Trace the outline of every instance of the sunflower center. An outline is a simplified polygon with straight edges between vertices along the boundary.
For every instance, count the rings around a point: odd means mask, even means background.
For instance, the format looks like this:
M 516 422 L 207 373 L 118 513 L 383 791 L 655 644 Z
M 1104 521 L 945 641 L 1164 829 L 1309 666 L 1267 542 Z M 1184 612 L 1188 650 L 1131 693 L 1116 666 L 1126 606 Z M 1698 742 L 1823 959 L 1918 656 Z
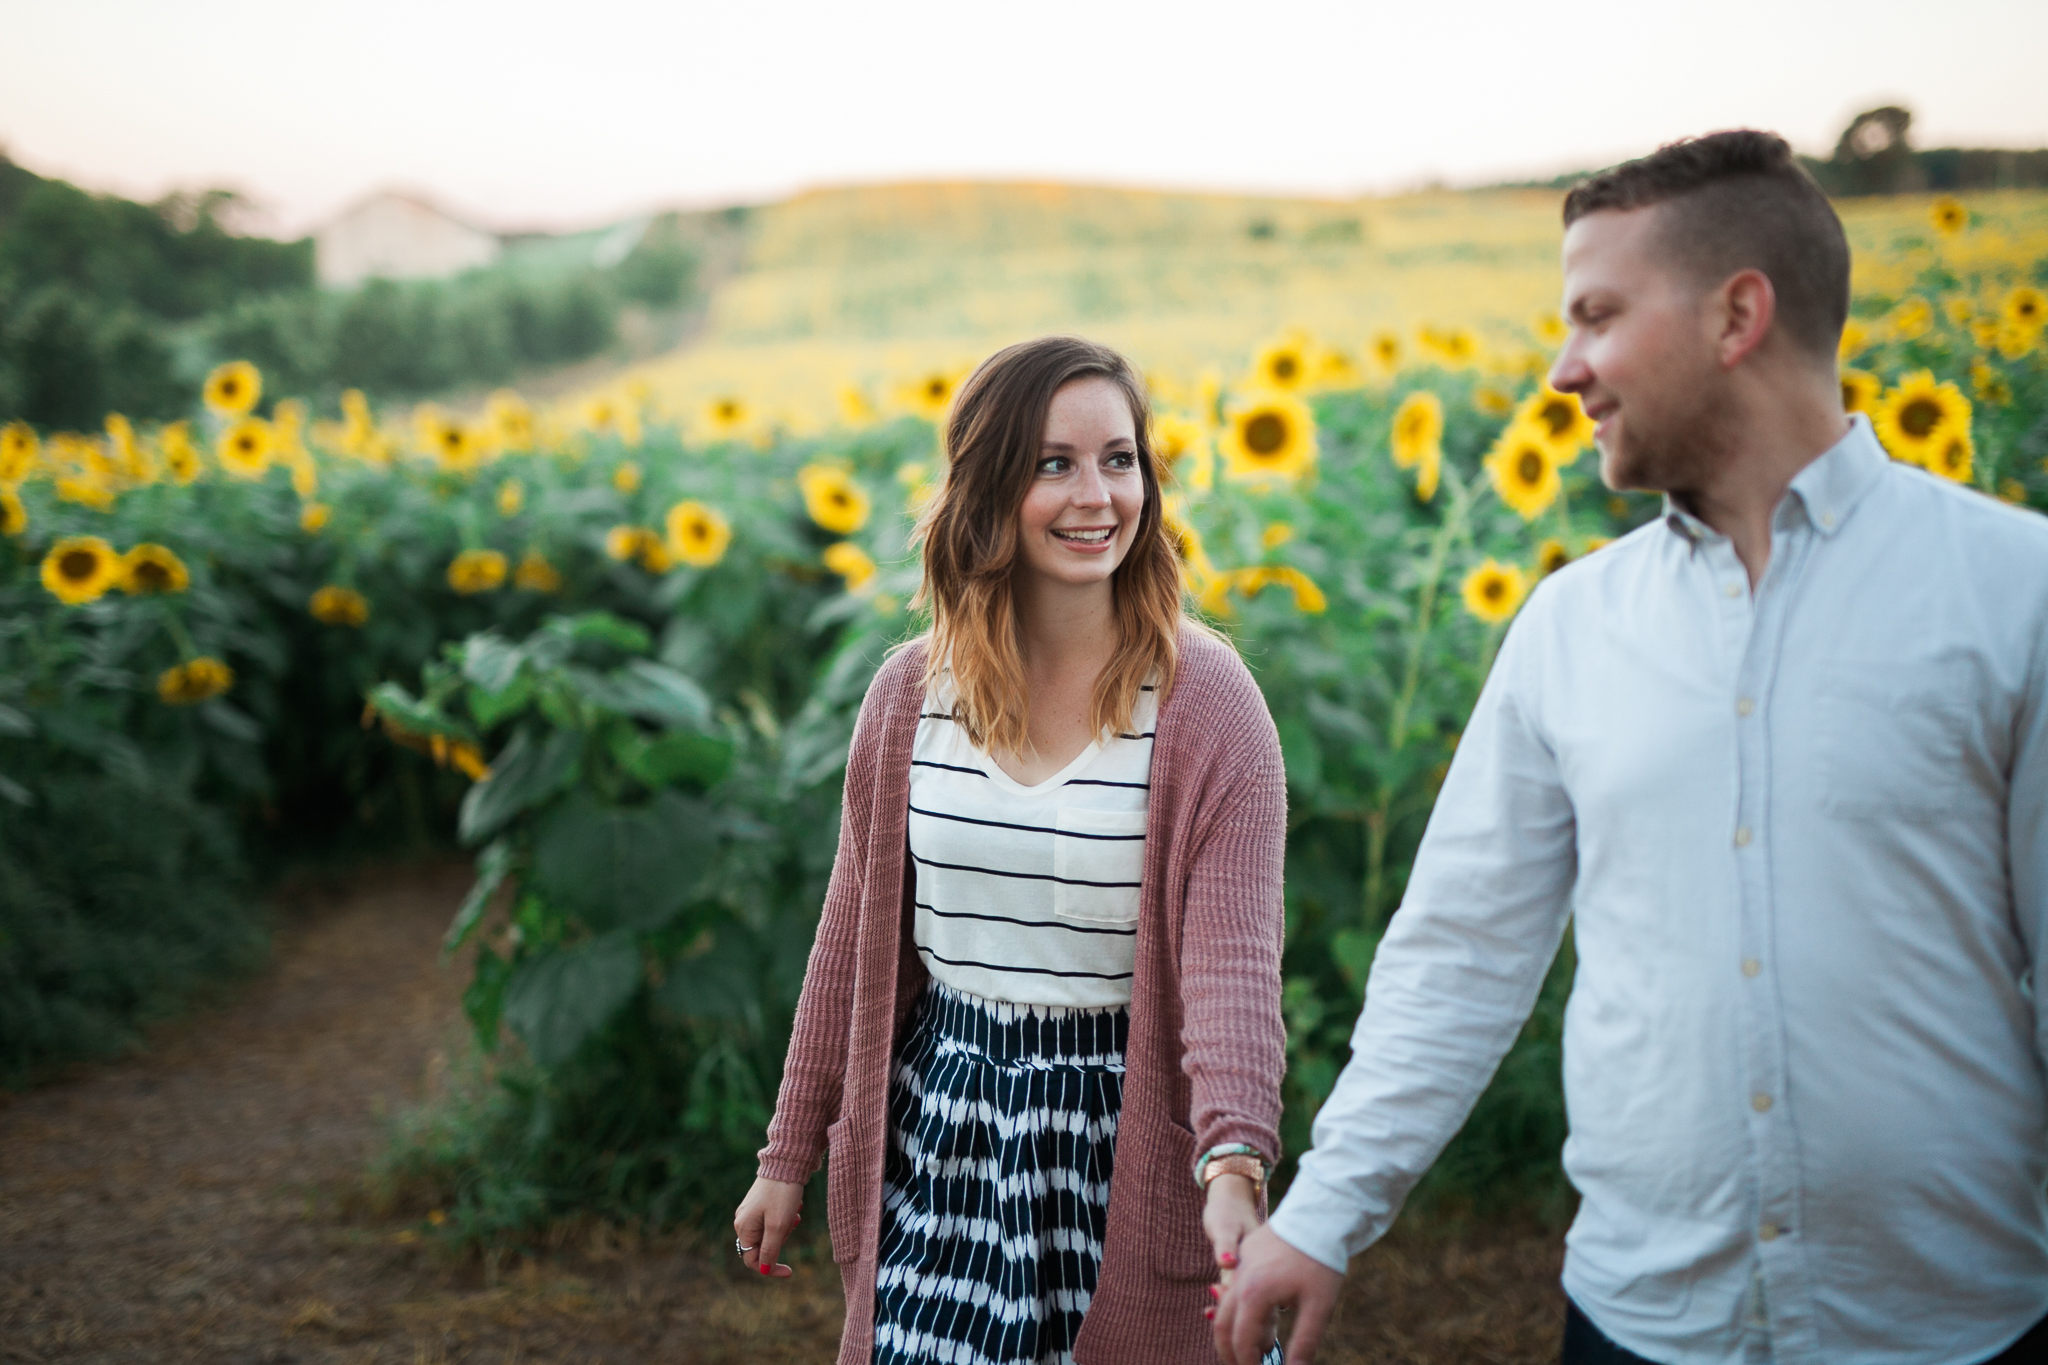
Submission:
M 153 561 L 144 561 L 136 566 L 134 575 L 138 583 L 153 591 L 161 591 L 170 583 L 170 575 L 165 567 Z
M 97 571 L 99 558 L 94 552 L 87 550 L 73 550 L 60 557 L 58 568 L 63 577 L 70 581 L 81 582 L 89 581 Z
M 1480 595 L 1489 602 L 1494 602 L 1499 600 L 1505 595 L 1506 588 L 1504 581 L 1498 578 L 1489 578 L 1480 585 Z
M 1260 413 L 1247 423 L 1244 432 L 1244 444 L 1253 454 L 1262 457 L 1270 457 L 1281 451 L 1287 443 L 1288 431 L 1285 419 L 1274 413 Z
M 928 397 L 934 400 L 944 398 L 946 391 L 946 383 L 941 379 L 933 379 L 928 381 L 926 389 Z
M 1518 458 L 1515 467 L 1518 478 L 1524 483 L 1533 485 L 1541 481 L 1544 470 L 1544 461 L 1540 454 L 1532 450 L 1524 450 Z
M 1295 377 L 1298 372 L 1299 366 L 1295 358 L 1291 356 L 1284 355 L 1275 358 L 1270 366 L 1274 377 L 1281 380 L 1290 380 Z
M 1921 398 L 1910 401 L 1901 408 L 1897 419 L 1901 428 L 1916 439 L 1924 439 L 1940 424 L 1943 414 L 1941 406 L 1930 399 Z
M 1546 401 L 1539 411 L 1539 416 L 1553 437 L 1560 436 L 1572 427 L 1575 419 L 1572 404 L 1560 399 Z

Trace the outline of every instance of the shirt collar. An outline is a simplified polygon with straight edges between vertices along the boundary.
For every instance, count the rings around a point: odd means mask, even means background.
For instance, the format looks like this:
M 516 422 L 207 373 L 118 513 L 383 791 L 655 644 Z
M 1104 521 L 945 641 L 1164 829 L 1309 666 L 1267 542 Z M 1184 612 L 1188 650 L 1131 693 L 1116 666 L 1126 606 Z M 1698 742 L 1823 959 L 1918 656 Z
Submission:
M 1861 412 L 1850 415 L 1850 429 L 1840 440 L 1802 469 L 1790 483 L 1789 492 L 1797 496 L 1811 525 L 1827 538 L 1835 535 L 1890 461 L 1872 431 L 1868 417 Z M 1663 516 L 1668 528 L 1693 547 L 1719 534 L 1667 494 L 1664 499 Z

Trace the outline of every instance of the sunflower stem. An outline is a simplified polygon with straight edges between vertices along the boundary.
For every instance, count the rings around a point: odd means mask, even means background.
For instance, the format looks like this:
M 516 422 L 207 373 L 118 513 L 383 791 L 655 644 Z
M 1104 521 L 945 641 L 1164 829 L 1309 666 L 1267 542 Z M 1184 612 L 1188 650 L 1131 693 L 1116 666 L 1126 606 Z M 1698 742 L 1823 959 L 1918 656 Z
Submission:
M 165 603 L 162 607 L 162 618 L 167 633 L 179 649 L 181 662 L 187 662 L 198 656 L 199 652 L 196 646 L 177 613 Z

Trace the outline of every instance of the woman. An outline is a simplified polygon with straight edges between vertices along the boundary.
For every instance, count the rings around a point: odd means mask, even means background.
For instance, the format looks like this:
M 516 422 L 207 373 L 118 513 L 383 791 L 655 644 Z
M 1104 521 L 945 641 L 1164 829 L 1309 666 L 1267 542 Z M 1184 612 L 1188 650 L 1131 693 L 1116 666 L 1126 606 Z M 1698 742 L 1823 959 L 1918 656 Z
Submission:
M 888 660 L 871 684 L 852 740 L 840 841 L 758 1179 L 735 1215 L 736 1242 L 749 1269 L 787 1277 L 776 1257 L 797 1216 L 804 1182 L 829 1152 L 828 1223 L 848 1302 L 840 1362 L 1213 1362 L 1207 1317 L 1215 1277 L 1260 1218 L 1265 1176 L 1277 1158 L 1284 1034 L 1279 1009 L 1285 785 L 1275 729 L 1252 679 L 1232 650 L 1183 614 L 1181 564 L 1166 526 L 1143 386 L 1121 355 L 1081 339 L 1053 337 L 1013 346 L 985 362 L 964 385 L 946 428 L 947 473 L 918 528 L 932 629 Z

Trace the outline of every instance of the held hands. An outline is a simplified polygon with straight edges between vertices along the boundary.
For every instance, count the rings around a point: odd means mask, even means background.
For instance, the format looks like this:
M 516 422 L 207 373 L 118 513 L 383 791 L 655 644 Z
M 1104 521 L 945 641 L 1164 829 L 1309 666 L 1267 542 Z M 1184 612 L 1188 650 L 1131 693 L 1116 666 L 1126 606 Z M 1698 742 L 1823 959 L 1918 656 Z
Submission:
M 1234 1272 L 1228 1269 L 1220 1301 L 1214 1312 L 1214 1337 L 1223 1365 L 1258 1365 L 1274 1336 L 1277 1313 L 1281 1307 L 1293 1307 L 1298 1315 L 1285 1354 L 1288 1365 L 1310 1365 L 1335 1305 L 1344 1276 L 1285 1243 L 1270 1227 L 1260 1226 L 1245 1237 L 1237 1251 Z
M 776 1260 L 792 1228 L 799 1221 L 803 1189 L 801 1184 L 758 1177 L 735 1213 L 734 1226 L 743 1261 L 748 1269 L 774 1278 L 788 1278 L 794 1273 L 791 1267 Z

